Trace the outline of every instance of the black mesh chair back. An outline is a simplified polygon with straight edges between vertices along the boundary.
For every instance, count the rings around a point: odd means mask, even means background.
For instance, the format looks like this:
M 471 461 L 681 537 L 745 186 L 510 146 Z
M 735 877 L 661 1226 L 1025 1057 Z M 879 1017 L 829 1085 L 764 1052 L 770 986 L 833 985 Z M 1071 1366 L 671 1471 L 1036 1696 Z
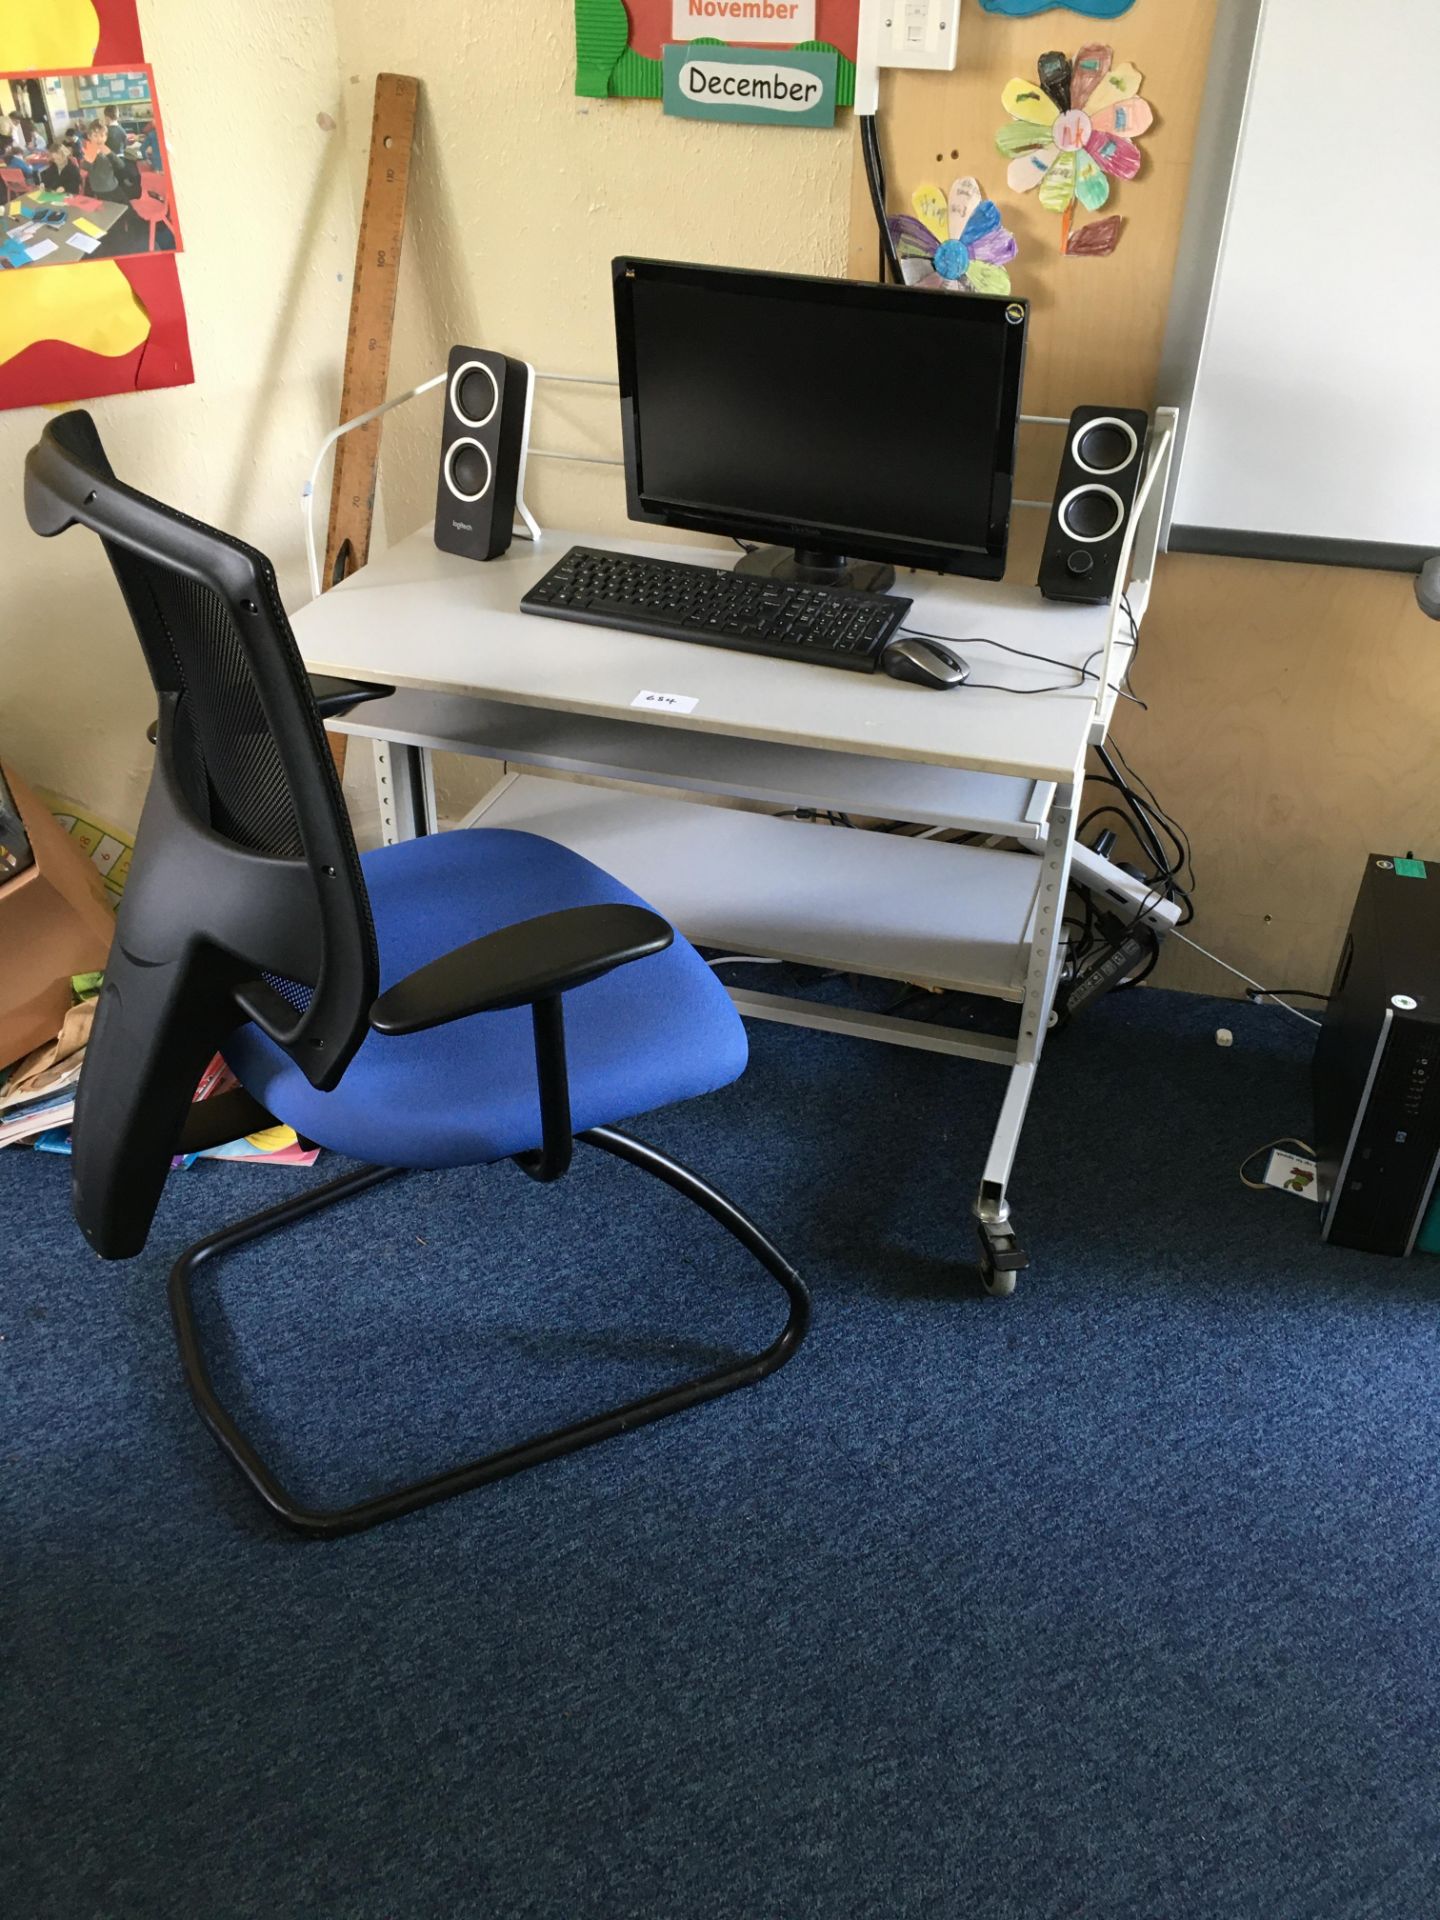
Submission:
M 125 486 L 115 478 L 90 415 L 75 410 L 50 423 L 26 461 L 25 502 L 31 527 L 49 537 L 78 524 L 100 535 L 123 593 L 158 696 L 157 754 L 78 1097 L 74 1129 L 74 1207 L 85 1236 L 107 1258 L 126 1257 L 142 1249 L 199 1078 L 210 1058 L 236 1024 L 253 1019 L 321 1089 L 333 1089 L 363 1038 L 378 985 L 378 961 L 368 901 L 332 758 L 269 562 L 257 551 Z

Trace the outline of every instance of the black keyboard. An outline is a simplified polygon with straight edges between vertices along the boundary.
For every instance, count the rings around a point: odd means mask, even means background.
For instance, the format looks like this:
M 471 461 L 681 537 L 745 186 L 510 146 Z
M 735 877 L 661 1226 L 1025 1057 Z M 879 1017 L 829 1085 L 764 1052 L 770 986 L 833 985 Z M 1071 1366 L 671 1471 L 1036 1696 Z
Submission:
M 604 550 L 574 547 L 521 599 L 521 611 L 863 672 L 875 672 L 883 649 L 912 606 L 911 599 L 846 589 L 800 585 L 709 567 L 634 557 Z

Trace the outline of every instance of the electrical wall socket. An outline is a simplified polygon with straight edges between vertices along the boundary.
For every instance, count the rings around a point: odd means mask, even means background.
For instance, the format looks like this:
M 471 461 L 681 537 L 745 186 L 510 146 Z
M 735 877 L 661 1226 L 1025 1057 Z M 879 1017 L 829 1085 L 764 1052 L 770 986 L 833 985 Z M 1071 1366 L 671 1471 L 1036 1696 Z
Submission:
M 960 0 L 881 0 L 875 16 L 875 57 L 878 67 L 949 71 L 956 69 Z

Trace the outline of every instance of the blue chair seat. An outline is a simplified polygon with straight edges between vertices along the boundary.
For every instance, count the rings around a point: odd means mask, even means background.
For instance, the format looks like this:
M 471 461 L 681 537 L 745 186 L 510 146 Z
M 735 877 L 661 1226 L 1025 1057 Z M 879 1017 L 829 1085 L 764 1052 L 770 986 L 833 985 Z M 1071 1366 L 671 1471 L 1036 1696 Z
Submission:
M 475 1016 L 401 1039 L 370 1032 L 334 1092 L 317 1093 L 282 1050 L 251 1024 L 230 1038 L 224 1055 L 244 1087 L 280 1120 L 321 1145 L 352 1158 L 417 1169 L 486 1163 L 538 1148 L 541 1136 L 530 1012 L 524 1008 Z M 671 949 L 621 968 L 564 996 L 574 1129 L 608 1124 L 724 1086 L 742 1074 L 748 1054 L 744 1027 L 724 989 L 687 941 L 677 935 Z M 587 859 L 546 838 L 505 828 L 451 831 L 377 850 L 362 858 L 379 948 L 382 991 L 423 964 L 466 942 L 533 916 L 593 904 L 647 904 Z

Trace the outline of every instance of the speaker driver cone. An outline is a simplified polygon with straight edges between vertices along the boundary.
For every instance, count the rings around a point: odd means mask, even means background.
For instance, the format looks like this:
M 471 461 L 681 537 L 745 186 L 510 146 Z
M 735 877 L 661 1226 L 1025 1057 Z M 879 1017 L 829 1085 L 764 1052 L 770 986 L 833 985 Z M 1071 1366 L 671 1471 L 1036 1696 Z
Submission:
M 499 390 L 493 371 L 481 361 L 470 360 L 458 367 L 450 383 L 450 408 L 461 422 L 472 429 L 478 429 L 487 425 L 493 417 L 499 404 Z
M 1126 508 L 1119 495 L 1107 486 L 1092 484 L 1073 489 L 1066 497 L 1059 510 L 1059 524 L 1066 536 L 1081 543 L 1094 544 L 1110 538 L 1124 523 Z
M 493 476 L 493 468 L 490 456 L 483 444 L 472 438 L 462 438 L 453 443 L 446 454 L 444 471 L 447 488 L 460 501 L 471 503 L 481 500 L 489 490 Z
M 1104 417 L 1089 422 L 1075 435 L 1072 444 L 1072 456 L 1077 466 L 1087 473 L 1111 475 L 1124 471 L 1135 457 L 1139 449 L 1138 437 L 1133 427 L 1127 422 L 1118 418 Z

